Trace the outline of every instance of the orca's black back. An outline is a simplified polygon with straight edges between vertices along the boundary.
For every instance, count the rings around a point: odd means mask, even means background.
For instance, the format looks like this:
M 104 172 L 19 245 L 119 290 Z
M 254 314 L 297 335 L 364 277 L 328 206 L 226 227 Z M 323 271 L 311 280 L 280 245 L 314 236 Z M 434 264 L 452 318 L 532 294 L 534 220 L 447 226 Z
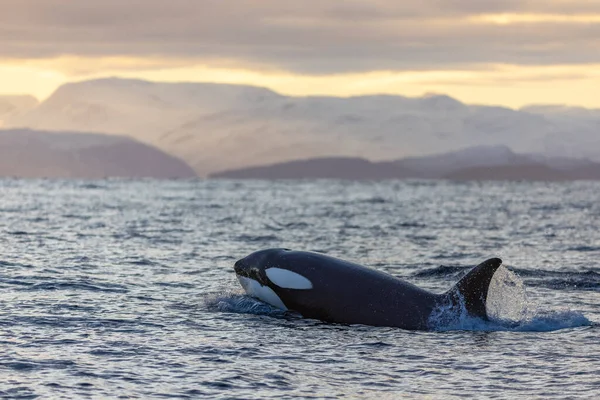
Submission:
M 297 311 L 305 317 L 340 323 L 361 324 L 377 326 L 391 326 L 409 329 L 426 329 L 428 319 L 439 296 L 424 290 L 386 273 L 349 262 L 317 253 L 296 251 L 283 251 L 268 258 L 268 266 L 283 268 L 297 273 L 309 279 L 313 285 L 313 289 L 287 289 L 271 286 L 289 309 Z

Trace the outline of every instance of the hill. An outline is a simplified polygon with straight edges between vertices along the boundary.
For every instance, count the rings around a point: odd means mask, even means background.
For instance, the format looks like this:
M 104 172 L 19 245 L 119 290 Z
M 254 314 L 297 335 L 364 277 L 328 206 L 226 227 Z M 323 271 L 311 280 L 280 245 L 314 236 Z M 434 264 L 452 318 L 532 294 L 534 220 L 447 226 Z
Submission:
M 251 179 L 350 179 L 354 180 L 387 179 L 397 179 L 410 177 L 415 175 L 414 171 L 406 170 L 392 163 L 381 162 L 377 163 L 360 158 L 330 157 L 294 161 L 270 165 L 233 170 L 212 174 L 211 177 L 216 178 Z
M 423 179 L 484 180 L 525 180 L 552 181 L 586 179 L 600 180 L 600 164 L 585 160 L 548 158 L 543 156 L 515 154 L 504 146 L 497 147 L 475 147 L 453 152 L 418 158 L 414 157 L 386 162 L 373 162 L 359 158 L 315 158 L 225 171 L 209 175 L 213 178 L 242 179 L 344 179 L 357 180 L 368 179 L 373 180 L 414 178 Z
M 188 178 L 196 176 L 194 171 L 182 161 L 157 149 L 126 137 L 97 134 L 65 132 L 47 132 L 24 129 L 15 129 L 11 130 L 0 130 L 0 177 L 41 178 L 70 178 L 95 179 L 108 177 L 153 178 Z

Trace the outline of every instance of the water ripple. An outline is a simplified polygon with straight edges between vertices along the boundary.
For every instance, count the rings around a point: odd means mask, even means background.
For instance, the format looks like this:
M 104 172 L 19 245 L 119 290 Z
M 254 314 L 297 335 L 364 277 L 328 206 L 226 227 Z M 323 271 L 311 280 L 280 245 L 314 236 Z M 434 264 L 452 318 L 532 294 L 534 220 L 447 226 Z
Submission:
M 0 394 L 4 398 L 359 398 L 444 398 L 491 397 L 507 398 L 598 397 L 600 393 L 599 297 L 600 209 L 597 182 L 551 183 L 457 183 L 442 181 L 339 182 L 335 181 L 270 182 L 114 180 L 85 181 L 21 180 L 0 180 Z M 447 321 L 432 332 L 412 332 L 399 329 L 325 323 L 280 310 L 243 295 L 231 267 L 236 260 L 262 247 L 283 247 L 319 251 L 393 273 L 435 292 L 445 291 L 474 265 L 497 255 L 524 283 L 524 306 L 519 319 L 501 318 L 486 322 L 461 319 Z

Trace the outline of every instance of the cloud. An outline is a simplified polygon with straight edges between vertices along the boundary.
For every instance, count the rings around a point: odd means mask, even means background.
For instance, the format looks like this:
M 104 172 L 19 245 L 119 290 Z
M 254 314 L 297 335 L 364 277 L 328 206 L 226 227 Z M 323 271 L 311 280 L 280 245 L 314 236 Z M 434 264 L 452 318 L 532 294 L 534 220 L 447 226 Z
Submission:
M 600 59 L 600 0 L 507 0 L 503 1 L 443 0 L 414 1 L 402 0 L 302 0 L 126 0 L 4 0 L 0 17 L 0 59 L 58 58 L 63 57 L 148 59 L 153 68 L 163 68 L 182 63 L 218 65 L 243 68 L 284 70 L 299 73 L 322 74 L 385 70 L 414 70 L 459 69 L 489 64 L 542 65 L 599 63 Z

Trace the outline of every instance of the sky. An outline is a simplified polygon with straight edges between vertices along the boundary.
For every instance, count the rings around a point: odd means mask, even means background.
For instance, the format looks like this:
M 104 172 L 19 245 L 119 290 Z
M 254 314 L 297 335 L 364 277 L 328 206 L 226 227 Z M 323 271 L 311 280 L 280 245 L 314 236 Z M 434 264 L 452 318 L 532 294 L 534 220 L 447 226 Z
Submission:
M 101 77 L 116 76 L 162 81 L 184 81 L 237 83 L 268 87 L 283 94 L 346 96 L 383 93 L 418 96 L 428 93 L 444 93 L 468 103 L 502 105 L 515 108 L 530 104 L 564 104 L 600 109 L 600 0 L 283 0 L 0 0 L 0 94 L 31 94 L 43 100 L 63 83 Z

